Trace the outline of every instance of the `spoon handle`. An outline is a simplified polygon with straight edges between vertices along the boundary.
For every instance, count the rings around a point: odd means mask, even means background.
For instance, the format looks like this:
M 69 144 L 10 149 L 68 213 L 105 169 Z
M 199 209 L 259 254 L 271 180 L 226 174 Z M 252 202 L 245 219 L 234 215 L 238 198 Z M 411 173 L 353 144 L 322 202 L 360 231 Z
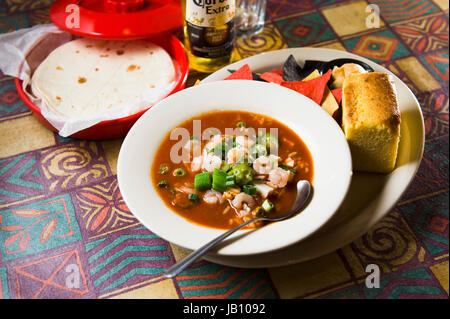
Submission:
M 167 278 L 172 278 L 179 274 L 182 271 L 209 250 L 214 247 L 224 239 L 243 227 L 261 218 L 257 217 L 249 220 L 230 230 L 226 232 L 214 239 L 209 242 L 200 248 L 194 251 L 180 261 L 176 263 L 165 271 L 164 276 Z

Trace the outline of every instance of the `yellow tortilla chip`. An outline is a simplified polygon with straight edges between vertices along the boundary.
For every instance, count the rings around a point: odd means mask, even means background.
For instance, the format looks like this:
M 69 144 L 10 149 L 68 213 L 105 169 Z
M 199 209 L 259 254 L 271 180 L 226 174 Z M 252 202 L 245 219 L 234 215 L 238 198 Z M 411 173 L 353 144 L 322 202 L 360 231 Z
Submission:
M 328 87 L 326 87 L 324 92 L 324 96 L 321 105 L 332 117 L 339 108 L 339 105 L 331 92 Z M 318 70 L 316 70 L 310 74 L 305 78 L 302 80 L 305 81 L 311 80 L 320 76 L 320 74 Z

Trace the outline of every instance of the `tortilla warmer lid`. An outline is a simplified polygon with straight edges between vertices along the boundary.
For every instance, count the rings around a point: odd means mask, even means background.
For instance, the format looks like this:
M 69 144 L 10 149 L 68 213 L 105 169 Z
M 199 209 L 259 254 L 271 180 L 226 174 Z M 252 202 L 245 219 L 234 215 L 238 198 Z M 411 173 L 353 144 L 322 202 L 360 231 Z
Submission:
M 177 0 L 58 0 L 50 7 L 50 18 L 56 26 L 73 34 L 85 37 L 107 39 L 135 39 L 150 38 L 159 34 L 173 31 L 182 25 L 182 16 L 181 1 Z

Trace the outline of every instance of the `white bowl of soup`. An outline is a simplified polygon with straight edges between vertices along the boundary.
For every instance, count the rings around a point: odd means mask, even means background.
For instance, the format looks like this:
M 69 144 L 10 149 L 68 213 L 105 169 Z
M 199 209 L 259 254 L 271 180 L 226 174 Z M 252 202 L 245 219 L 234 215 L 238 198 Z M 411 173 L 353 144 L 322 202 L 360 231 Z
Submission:
M 237 256 L 264 253 L 291 245 L 313 234 L 334 215 L 346 195 L 352 175 L 352 162 L 348 145 L 340 127 L 331 116 L 313 101 L 292 90 L 273 84 L 254 81 L 233 80 L 203 84 L 184 90 L 169 97 L 154 106 L 139 119 L 127 135 L 120 151 L 117 170 L 119 186 L 126 204 L 142 224 L 159 236 L 179 246 L 193 250 L 238 224 L 261 214 L 276 217 L 289 212 L 296 195 L 296 181 L 307 180 L 312 184 L 311 198 L 305 207 L 290 219 L 273 223 L 256 222 L 234 234 L 210 254 Z

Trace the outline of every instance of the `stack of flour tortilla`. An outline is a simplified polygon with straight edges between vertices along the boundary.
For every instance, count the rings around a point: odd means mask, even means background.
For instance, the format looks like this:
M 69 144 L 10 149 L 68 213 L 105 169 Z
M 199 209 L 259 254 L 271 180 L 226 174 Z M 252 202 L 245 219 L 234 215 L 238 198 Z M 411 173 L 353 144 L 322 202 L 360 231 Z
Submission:
M 166 96 L 173 88 L 175 82 L 176 72 L 172 59 L 163 48 L 147 40 L 125 41 L 114 41 L 83 38 L 68 42 L 52 51 L 34 72 L 31 81 L 31 88 L 34 95 L 44 103 L 48 111 L 55 115 L 68 119 L 87 119 L 102 116 L 108 119 L 108 114 L 114 114 L 118 116 L 130 115 L 147 107 L 158 100 Z

